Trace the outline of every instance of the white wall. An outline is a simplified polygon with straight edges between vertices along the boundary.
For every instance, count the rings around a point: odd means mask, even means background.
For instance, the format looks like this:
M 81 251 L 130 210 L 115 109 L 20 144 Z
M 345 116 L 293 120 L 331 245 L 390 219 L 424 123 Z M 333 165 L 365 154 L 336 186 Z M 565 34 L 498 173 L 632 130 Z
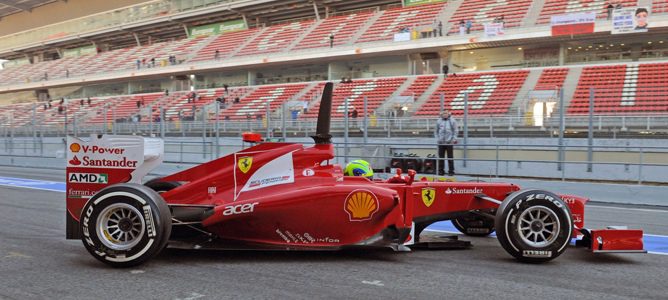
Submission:
M 504 48 L 483 49 L 456 51 L 450 52 L 452 64 L 458 65 L 466 68 L 465 70 L 460 68 L 454 67 L 450 69 L 450 72 L 475 71 L 478 71 L 494 69 L 501 69 L 497 67 L 492 66 L 520 64 L 524 62 L 523 51 L 515 47 L 508 47 Z M 513 67 L 504 67 L 507 68 L 517 68 L 517 66 Z

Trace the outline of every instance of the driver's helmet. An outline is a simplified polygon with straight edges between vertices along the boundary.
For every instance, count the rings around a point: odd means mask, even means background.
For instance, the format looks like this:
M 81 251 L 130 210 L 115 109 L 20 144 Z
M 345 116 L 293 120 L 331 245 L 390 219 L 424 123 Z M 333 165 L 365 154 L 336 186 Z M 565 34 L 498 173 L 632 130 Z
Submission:
M 362 176 L 367 178 L 372 179 L 373 175 L 373 170 L 368 162 L 364 160 L 354 160 L 346 166 L 344 174 L 347 176 Z

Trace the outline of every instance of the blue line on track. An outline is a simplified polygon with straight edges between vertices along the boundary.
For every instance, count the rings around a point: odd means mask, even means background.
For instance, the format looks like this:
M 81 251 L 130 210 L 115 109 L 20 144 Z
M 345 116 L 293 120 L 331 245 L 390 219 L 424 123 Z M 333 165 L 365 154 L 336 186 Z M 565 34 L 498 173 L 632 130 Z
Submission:
M 7 177 L 0 177 L 0 186 L 18 187 L 23 188 L 41 190 L 60 192 L 66 192 L 66 186 L 64 182 L 58 182 L 38 180 L 27 179 Z M 668 236 L 646 234 L 643 236 L 645 249 L 651 253 L 658 254 L 668 255 Z M 456 233 L 460 232 L 452 225 L 451 221 L 442 221 L 431 225 L 425 230 L 443 231 Z M 491 236 L 496 237 L 495 232 Z
M 0 177 L 0 186 L 18 187 L 32 189 L 62 192 L 66 192 L 66 184 L 62 182 L 57 182 L 38 180 L 25 179 L 21 178 L 4 177 Z
M 649 253 L 656 254 L 668 255 L 668 236 L 657 235 L 649 234 L 645 234 L 643 237 L 644 247 Z M 426 230 L 440 231 L 445 232 L 460 233 L 454 226 L 450 221 L 441 221 L 433 224 L 426 228 Z M 496 237 L 495 232 L 490 235 L 492 237 Z M 574 242 L 570 243 L 574 245 Z

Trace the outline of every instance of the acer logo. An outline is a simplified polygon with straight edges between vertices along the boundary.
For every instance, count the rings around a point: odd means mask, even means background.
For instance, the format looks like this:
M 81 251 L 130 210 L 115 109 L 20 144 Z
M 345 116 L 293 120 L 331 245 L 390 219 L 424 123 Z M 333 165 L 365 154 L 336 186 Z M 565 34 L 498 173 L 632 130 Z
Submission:
M 237 205 L 227 206 L 223 212 L 223 215 L 227 216 L 232 215 L 239 214 L 252 213 L 254 210 L 255 205 L 260 204 L 257 202 L 253 203 L 252 203 Z

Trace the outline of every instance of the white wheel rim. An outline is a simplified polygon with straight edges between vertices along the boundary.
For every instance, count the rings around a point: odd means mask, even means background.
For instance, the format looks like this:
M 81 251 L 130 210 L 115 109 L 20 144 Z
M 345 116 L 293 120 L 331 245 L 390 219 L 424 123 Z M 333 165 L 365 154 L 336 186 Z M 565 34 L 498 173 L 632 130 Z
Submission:
M 519 235 L 523 241 L 525 243 L 531 247 L 538 248 L 549 246 L 556 240 L 560 231 L 560 223 L 556 213 L 552 210 L 544 206 L 535 206 L 527 209 L 520 215 L 517 230 Z
M 135 246 L 140 242 L 145 230 L 145 223 L 141 214 L 138 209 L 131 205 L 124 203 L 115 203 L 105 208 L 98 217 L 96 226 L 100 240 L 105 246 L 111 249 L 121 251 L 128 250 Z

